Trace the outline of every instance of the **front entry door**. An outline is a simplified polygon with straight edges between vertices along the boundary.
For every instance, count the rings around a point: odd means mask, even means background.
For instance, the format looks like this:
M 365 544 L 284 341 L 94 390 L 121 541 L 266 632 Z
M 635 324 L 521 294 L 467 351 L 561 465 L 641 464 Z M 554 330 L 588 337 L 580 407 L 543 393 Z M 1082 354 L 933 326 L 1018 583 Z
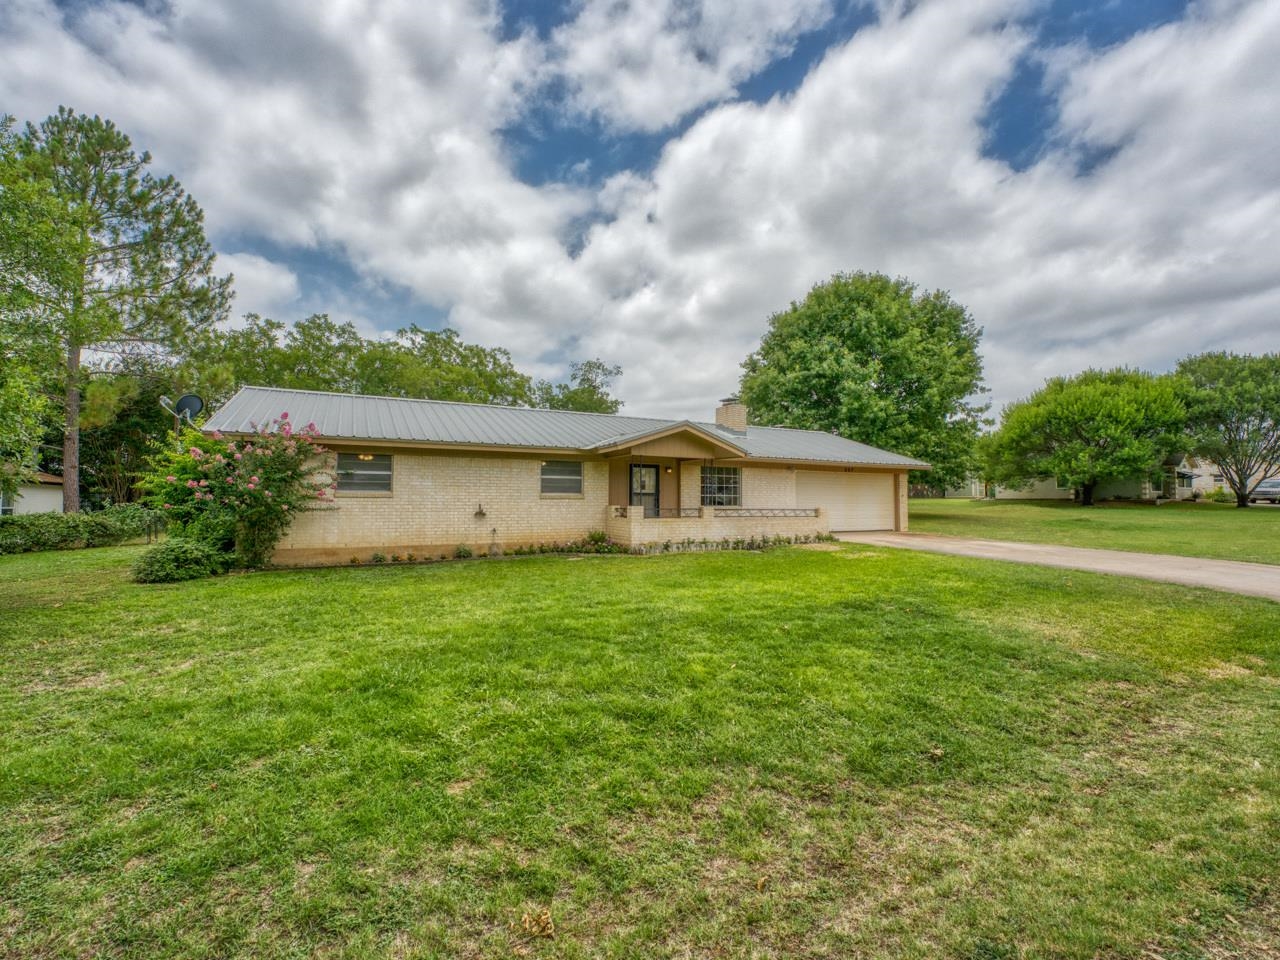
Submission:
M 658 516 L 659 496 L 659 468 L 655 465 L 632 464 L 630 468 L 630 505 L 643 507 L 645 517 L 654 517 Z

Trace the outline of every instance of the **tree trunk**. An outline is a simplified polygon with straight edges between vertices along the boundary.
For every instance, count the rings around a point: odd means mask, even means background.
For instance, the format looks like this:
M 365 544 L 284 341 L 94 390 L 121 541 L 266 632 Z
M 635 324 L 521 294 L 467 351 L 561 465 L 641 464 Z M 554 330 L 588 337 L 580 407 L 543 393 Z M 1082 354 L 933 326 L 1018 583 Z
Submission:
M 1092 506 L 1094 502 L 1093 499 L 1094 489 L 1097 484 L 1091 483 L 1086 483 L 1081 485 L 1081 506 Z
M 1236 508 L 1248 508 L 1250 505 L 1247 488 L 1241 488 L 1241 490 L 1236 491 Z
M 73 344 L 68 349 L 66 365 L 67 381 L 64 405 L 64 434 L 62 468 L 63 484 L 63 511 L 69 513 L 80 512 L 79 479 L 79 419 L 81 395 L 79 386 L 80 346 Z

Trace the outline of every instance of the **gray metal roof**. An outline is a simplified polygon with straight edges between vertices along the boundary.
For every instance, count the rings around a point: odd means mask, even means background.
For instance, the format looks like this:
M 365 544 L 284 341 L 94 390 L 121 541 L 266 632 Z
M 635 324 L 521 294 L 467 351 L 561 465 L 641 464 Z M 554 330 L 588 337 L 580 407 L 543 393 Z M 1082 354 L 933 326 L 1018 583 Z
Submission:
M 477 404 L 246 386 L 214 413 L 203 429 L 235 434 L 251 432 L 287 412 L 296 429 L 313 422 L 320 437 L 331 439 L 454 444 L 481 444 L 515 448 L 560 449 L 584 452 L 687 423 L 676 420 Z M 713 423 L 694 422 L 695 426 L 746 452 L 748 458 L 927 468 L 923 462 L 824 432 L 772 427 L 749 426 L 745 434 L 724 429 Z

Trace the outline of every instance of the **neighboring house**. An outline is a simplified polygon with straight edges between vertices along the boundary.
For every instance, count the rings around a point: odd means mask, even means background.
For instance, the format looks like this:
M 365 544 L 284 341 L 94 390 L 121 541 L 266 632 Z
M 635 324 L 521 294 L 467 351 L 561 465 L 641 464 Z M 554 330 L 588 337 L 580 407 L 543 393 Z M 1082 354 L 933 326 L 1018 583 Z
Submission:
M 1041 500 L 1051 499 L 1060 500 L 1072 500 L 1075 492 L 1069 484 L 1065 486 L 1053 479 L 1038 479 L 1023 487 L 1015 489 L 999 485 L 988 484 L 977 478 L 972 478 L 965 484 L 947 488 L 944 493 L 945 498 L 966 497 L 972 499 L 988 498 L 993 499 Z
M 1114 499 L 1130 500 L 1191 499 L 1197 492 L 1204 496 L 1226 483 L 1214 463 L 1188 455 L 1177 455 L 1167 459 L 1156 476 L 1100 482 L 1093 493 L 1095 501 Z M 973 499 L 1072 500 L 1075 496 L 1075 489 L 1055 479 L 1038 479 L 1024 487 L 1016 488 L 987 484 L 975 477 L 965 484 L 949 488 L 945 492 L 945 497 L 968 497 Z
M 299 516 L 277 549 L 276 562 L 300 564 L 367 560 L 371 551 L 438 555 L 462 544 L 483 553 L 543 542 L 572 541 L 598 530 L 626 546 L 782 536 L 795 537 L 850 530 L 905 530 L 907 526 L 907 470 L 930 469 L 928 464 L 827 433 L 747 425 L 748 409 L 734 397 L 722 402 L 713 423 L 251 387 L 244 387 L 206 423 L 205 431 L 241 436 L 287 412 L 295 425 L 315 424 L 337 482 L 335 505 Z
M 1095 499 L 1168 500 L 1192 499 L 1198 491 L 1203 496 L 1224 485 L 1225 481 L 1213 463 L 1190 455 L 1178 455 L 1167 458 L 1157 475 L 1103 483 L 1099 484 L 1094 493 Z
M 51 474 L 40 472 L 35 474 L 32 482 L 21 484 L 15 497 L 0 495 L 0 515 L 6 515 L 54 512 L 63 512 L 62 478 Z

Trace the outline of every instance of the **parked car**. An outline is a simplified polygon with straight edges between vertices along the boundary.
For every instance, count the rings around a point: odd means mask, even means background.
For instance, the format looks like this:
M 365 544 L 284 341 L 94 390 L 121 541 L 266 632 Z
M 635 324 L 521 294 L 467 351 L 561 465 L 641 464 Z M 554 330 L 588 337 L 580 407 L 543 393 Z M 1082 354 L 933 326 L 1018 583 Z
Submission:
M 1280 503 L 1280 479 L 1271 479 L 1259 483 L 1250 494 L 1250 502 L 1255 503 L 1264 500 L 1272 504 Z

